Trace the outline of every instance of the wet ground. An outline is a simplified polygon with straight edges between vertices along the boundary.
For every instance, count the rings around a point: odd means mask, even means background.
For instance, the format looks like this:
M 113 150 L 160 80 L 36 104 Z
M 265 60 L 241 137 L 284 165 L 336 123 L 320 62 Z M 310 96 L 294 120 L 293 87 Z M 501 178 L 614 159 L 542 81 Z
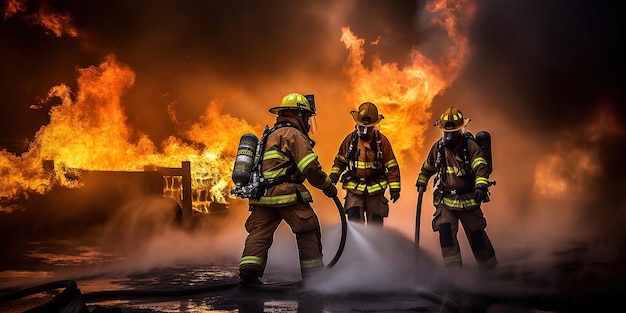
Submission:
M 104 264 L 120 264 L 128 261 L 73 241 L 45 242 L 32 243 L 20 262 L 2 264 L 0 307 L 3 312 L 22 312 L 39 307 L 68 289 L 67 282 L 75 282 L 82 300 L 90 311 L 107 309 L 130 313 L 163 312 L 411 312 L 609 312 L 623 305 L 625 283 L 621 263 L 588 263 L 576 261 L 587 253 L 582 248 L 561 252 L 561 263 L 550 262 L 550 268 L 539 264 L 502 264 L 493 271 L 483 272 L 471 267 L 453 270 L 439 269 L 426 257 L 399 262 L 397 269 L 375 275 L 372 280 L 362 279 L 369 274 L 359 268 L 360 273 L 349 273 L 354 269 L 346 262 L 355 256 L 347 249 L 346 260 L 318 275 L 304 285 L 286 286 L 279 283 L 300 280 L 295 268 L 281 270 L 280 266 L 268 266 L 268 271 L 263 279 L 268 286 L 255 289 L 243 288 L 237 284 L 237 264 L 232 262 L 205 264 L 183 264 L 142 271 L 137 269 L 122 273 L 113 271 Z M 44 286 L 55 281 L 55 285 L 11 299 L 10 295 L 32 288 Z M 412 271 L 406 271 L 406 264 L 417 261 L 425 264 Z
M 613 312 L 622 306 L 626 295 L 626 246 L 613 243 L 583 243 L 567 246 L 542 258 L 522 253 L 514 257 L 503 258 L 493 271 L 480 271 L 471 263 L 460 269 L 443 269 L 439 257 L 415 248 L 412 242 L 394 231 L 349 224 L 345 249 L 336 265 L 318 274 L 299 286 L 285 286 L 280 283 L 298 281 L 300 277 L 293 238 L 289 232 L 277 233 L 263 281 L 268 285 L 256 289 L 242 288 L 237 281 L 238 254 L 241 250 L 241 221 L 236 221 L 236 231 L 213 226 L 202 228 L 200 233 L 187 234 L 185 230 L 173 229 L 155 232 L 134 230 L 133 224 L 115 224 L 112 231 L 99 227 L 90 237 L 57 231 L 44 233 L 22 232 L 24 221 L 20 221 L 20 227 L 4 218 L 0 223 L 5 230 L 10 228 L 12 236 L 2 235 L 3 252 L 0 256 L 0 312 L 30 312 L 58 298 L 61 293 L 73 291 L 71 283 L 77 288 L 74 292 L 90 312 L 158 313 L 227 312 L 321 312 L 335 313 L 354 312 L 529 312 Z M 339 227 L 323 229 L 325 258 L 327 264 L 337 250 Z M 139 218 L 141 226 L 146 224 L 145 218 Z M 213 239 L 219 232 L 221 240 Z

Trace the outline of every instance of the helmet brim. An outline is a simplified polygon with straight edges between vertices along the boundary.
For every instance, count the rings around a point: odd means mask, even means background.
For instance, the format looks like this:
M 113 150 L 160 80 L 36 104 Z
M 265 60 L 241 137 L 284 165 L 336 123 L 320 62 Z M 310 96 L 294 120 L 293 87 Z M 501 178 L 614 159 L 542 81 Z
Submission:
M 463 123 L 453 128 L 446 128 L 444 127 L 445 123 L 443 124 L 438 121 L 436 125 L 438 128 L 445 132 L 454 132 L 464 128 L 469 124 L 470 120 L 469 118 L 463 118 Z
M 376 120 L 366 124 L 359 118 L 360 116 L 359 112 L 354 110 L 350 112 L 350 113 L 353 119 L 358 125 L 363 126 L 374 126 L 379 124 L 384 118 L 384 116 L 379 114 Z
M 282 110 L 280 109 L 285 109 L 284 107 L 276 106 L 277 107 L 273 107 L 269 109 L 269 112 L 273 114 L 278 114 L 278 111 Z
M 273 114 L 278 114 L 279 111 L 284 110 L 300 110 L 305 111 L 311 113 L 311 117 L 317 115 L 309 110 L 289 107 L 280 106 L 276 106 L 269 109 L 269 112 Z

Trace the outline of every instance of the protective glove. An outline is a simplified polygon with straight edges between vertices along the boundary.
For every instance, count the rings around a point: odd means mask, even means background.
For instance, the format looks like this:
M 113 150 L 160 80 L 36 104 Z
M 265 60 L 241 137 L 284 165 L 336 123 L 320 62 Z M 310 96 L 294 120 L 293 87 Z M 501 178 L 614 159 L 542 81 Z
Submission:
M 390 193 L 390 197 L 393 203 L 395 203 L 400 197 L 400 191 L 395 190 L 391 190 Z
M 330 184 L 329 186 L 324 189 L 323 190 L 324 195 L 325 195 L 330 198 L 332 198 L 336 196 L 337 194 L 337 190 L 334 184 Z
M 486 198 L 486 190 L 485 192 L 484 188 L 476 188 L 474 191 L 474 198 L 477 203 L 479 203 L 483 202 Z
M 329 178 L 333 184 L 336 184 L 338 182 L 339 178 L 339 174 L 333 173 L 332 172 L 329 176 Z
M 426 185 L 420 185 L 422 184 L 418 185 L 417 184 L 417 189 L 418 193 L 422 193 L 426 191 Z

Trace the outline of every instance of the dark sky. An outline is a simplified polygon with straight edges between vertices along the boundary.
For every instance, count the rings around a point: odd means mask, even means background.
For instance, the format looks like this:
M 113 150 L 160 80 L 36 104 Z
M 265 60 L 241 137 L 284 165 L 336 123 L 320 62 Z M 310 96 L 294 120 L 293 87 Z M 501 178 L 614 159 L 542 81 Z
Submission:
M 367 56 L 377 55 L 385 62 L 408 63 L 411 49 L 421 49 L 435 58 L 438 51 L 429 45 L 441 33 L 424 23 L 424 1 L 378 1 L 374 0 L 322 1 L 163 1 L 141 1 L 94 0 L 86 1 L 25 1 L 26 11 L 0 20 L 1 103 L 0 126 L 0 146 L 16 153 L 23 152 L 37 130 L 48 121 L 48 111 L 54 103 L 43 103 L 41 109 L 28 108 L 45 97 L 50 87 L 63 83 L 74 87 L 78 69 L 99 64 L 106 55 L 113 54 L 136 73 L 136 83 L 124 98 L 129 123 L 159 141 L 176 131 L 167 114 L 167 105 L 174 102 L 178 117 L 183 120 L 196 120 L 209 101 L 232 89 L 244 94 L 243 99 L 262 103 L 266 108 L 294 86 L 324 86 L 327 93 L 341 94 L 350 83 L 342 72 L 348 53 L 340 41 L 341 27 L 349 26 L 355 34 L 369 42 L 380 39 L 380 44 L 366 47 Z M 589 228 L 608 233 L 620 228 L 617 221 L 626 217 L 626 202 L 620 195 L 626 187 L 625 172 L 620 165 L 625 154 L 626 125 L 624 73 L 624 5 L 621 1 L 521 0 L 477 0 L 474 21 L 469 29 L 470 57 L 464 70 L 453 84 L 433 102 L 433 117 L 446 106 L 455 105 L 467 108 L 475 126 L 493 129 L 497 139 L 498 163 L 494 167 L 504 181 L 511 180 L 510 199 L 520 207 L 530 205 L 530 194 L 542 188 L 531 173 L 541 167 L 547 156 L 556 154 L 558 162 L 545 164 L 547 170 L 577 185 L 576 199 L 567 199 L 582 207 L 581 219 L 589 223 Z M 57 36 L 31 21 L 32 14 L 43 8 L 69 15 L 79 37 Z M 266 123 L 266 119 L 249 112 L 241 115 L 253 124 Z M 586 155 L 592 155 L 593 170 L 581 169 Z M 572 157 L 580 150 L 588 153 L 577 159 Z M 597 207 L 605 208 L 604 214 L 596 214 Z
M 348 54 L 339 40 L 342 26 L 349 26 L 361 36 L 373 41 L 378 35 L 386 38 L 380 52 L 383 58 L 393 61 L 406 59 L 410 50 L 419 40 L 414 20 L 421 4 L 413 1 L 397 1 L 391 5 L 373 1 L 240 1 L 55 1 L 49 4 L 43 1 L 26 1 L 28 10 L 0 21 L 2 76 L 4 102 L 0 132 L 4 141 L 21 140 L 31 137 L 41 124 L 46 122 L 47 110 L 29 111 L 29 106 L 45 96 L 49 88 L 60 83 L 75 84 L 76 69 L 99 64 L 106 54 L 115 54 L 120 61 L 130 66 L 137 76 L 136 83 L 127 96 L 129 122 L 140 123 L 141 117 L 167 125 L 166 106 L 169 100 L 180 101 L 179 114 L 190 119 L 201 114 L 207 100 L 220 92 L 190 88 L 191 81 L 204 80 L 208 86 L 217 78 L 220 86 L 231 85 L 239 89 L 260 89 L 269 81 L 280 81 L 295 72 L 302 76 L 336 80 Z M 76 39 L 64 34 L 58 38 L 42 27 L 29 22 L 30 16 L 44 5 L 59 13 L 68 13 L 80 36 Z M 159 139 L 169 133 L 147 128 Z M 170 94 L 170 99 L 162 100 L 162 94 Z M 336 14 L 340 20 L 330 20 Z M 146 103 L 150 104 L 150 109 L 145 111 Z
M 24 1 L 28 10 L 0 20 L 3 110 L 0 132 L 2 140 L 21 140 L 31 137 L 48 116 L 46 110 L 30 110 L 29 106 L 45 96 L 50 87 L 60 83 L 74 84 L 77 68 L 98 64 L 106 54 L 113 53 L 137 73 L 136 85 L 130 92 L 129 103 L 143 102 L 158 106 L 160 97 L 165 93 L 185 102 L 179 107 L 185 117 L 197 116 L 208 95 L 188 96 L 183 85 L 188 77 L 202 77 L 205 72 L 239 88 L 257 88 L 263 81 L 274 80 L 295 69 L 306 75 L 325 77 L 338 76 L 346 54 L 328 58 L 328 54 L 336 51 L 329 43 L 341 47 L 338 25 L 348 26 L 361 37 L 371 41 L 379 37 L 384 39 L 376 51 L 384 61 L 406 63 L 410 49 L 428 40 L 432 30 L 421 26 L 417 20 L 423 10 L 424 1 L 344 1 L 342 6 L 333 1 L 303 1 L 296 3 L 281 1 L 160 1 Z M 500 101 L 510 115 L 524 125 L 554 131 L 565 125 L 579 124 L 589 112 L 589 104 L 605 99 L 621 117 L 625 110 L 617 102 L 623 99 L 623 54 L 622 41 L 624 37 L 623 6 L 619 1 L 503 1 L 479 0 L 470 35 L 473 56 L 464 74 L 455 85 L 468 84 L 495 99 L 514 98 L 519 104 L 507 99 Z M 42 27 L 29 22 L 30 14 L 48 5 L 55 13 L 68 13 L 80 36 L 76 39 L 64 34 L 59 38 Z M 129 114 L 132 123 L 140 112 L 130 106 Z M 152 113 L 157 117 L 162 108 L 152 108 Z M 342 8 L 347 8 L 343 14 L 336 13 Z M 339 16 L 335 22 L 331 16 Z

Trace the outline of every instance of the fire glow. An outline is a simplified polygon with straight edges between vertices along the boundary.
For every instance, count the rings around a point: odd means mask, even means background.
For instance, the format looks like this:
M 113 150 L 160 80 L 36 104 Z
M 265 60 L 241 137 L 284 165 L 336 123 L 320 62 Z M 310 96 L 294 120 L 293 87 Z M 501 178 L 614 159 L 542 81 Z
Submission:
M 231 144 L 237 141 L 240 133 L 253 132 L 253 128 L 244 121 L 219 113 L 221 103 L 210 103 L 202 120 L 182 132 L 187 142 L 172 136 L 163 143 L 160 151 L 149 138 L 128 128 L 121 101 L 124 94 L 133 85 L 135 76 L 131 69 L 117 61 L 114 56 L 110 56 L 97 67 L 91 67 L 79 70 L 78 89 L 73 100 L 71 90 L 65 85 L 54 86 L 47 96 L 61 99 L 61 104 L 53 107 L 50 112 L 50 123 L 39 130 L 27 153 L 18 158 L 3 151 L 3 168 L 10 173 L 4 177 L 2 197 L 11 198 L 26 190 L 46 192 L 56 183 L 66 187 L 77 187 L 75 179 L 67 179 L 71 169 L 125 171 L 142 171 L 148 167 L 180 167 L 181 161 L 191 161 L 192 189 L 196 192 L 207 190 L 212 201 L 225 203 L 230 182 L 231 165 L 234 160 L 235 148 Z M 42 167 L 43 160 L 53 160 L 55 165 L 52 179 Z
M 0 194 L 1 199 L 25 198 L 29 192 L 46 193 L 55 185 L 73 188 L 81 186 L 74 178 L 74 170 L 141 171 L 153 167 L 179 167 L 182 161 L 191 161 L 192 188 L 194 193 L 208 192 L 210 201 L 226 202 L 230 196 L 232 166 L 236 151 L 236 144 L 242 134 L 249 132 L 259 134 L 261 128 L 236 117 L 221 113 L 222 107 L 227 104 L 227 99 L 210 101 L 199 121 L 190 125 L 179 125 L 180 137 L 171 136 L 158 146 L 145 134 L 129 128 L 123 106 L 124 95 L 135 83 L 135 74 L 129 66 L 119 61 L 115 55 L 108 55 L 100 65 L 79 69 L 76 90 L 72 90 L 65 84 L 51 87 L 46 100 L 59 99 L 60 103 L 50 110 L 50 123 L 41 127 L 23 155 L 18 156 L 0 150 L 1 187 Z M 414 49 L 411 54 L 411 64 L 401 68 L 395 63 L 384 63 L 378 58 L 374 58 L 370 69 L 364 65 L 364 39 L 359 38 L 346 27 L 342 29 L 341 40 L 349 51 L 345 69 L 351 81 L 352 89 L 348 93 L 349 103 L 358 103 L 365 99 L 376 103 L 385 114 L 386 121 L 380 126 L 394 144 L 399 159 L 403 153 L 411 153 L 423 147 L 424 134 L 431 121 L 430 107 L 433 99 L 452 83 L 463 66 L 467 52 L 467 39 L 457 30 L 464 28 L 459 23 L 471 18 L 472 8 L 467 0 L 454 1 L 436 1 L 427 5 L 435 23 L 445 30 L 449 38 L 448 49 L 437 61 L 433 60 Z M 70 17 L 41 8 L 38 13 L 28 18 L 36 25 L 43 26 L 57 36 L 81 37 L 72 26 Z M 24 4 L 17 1 L 8 1 L 5 6 L 5 18 L 25 11 Z M 47 160 L 54 161 L 54 171 L 45 170 L 42 165 Z M 170 114 L 171 119 L 177 124 L 176 116 Z
M 399 69 L 397 63 L 383 63 L 377 56 L 373 59 L 371 69 L 367 69 L 363 64 L 365 40 L 355 36 L 348 27 L 343 27 L 341 40 L 350 52 L 346 71 L 351 78 L 352 90 L 349 97 L 352 103 L 360 103 L 365 99 L 375 103 L 384 114 L 385 122 L 381 124 L 382 131 L 390 138 L 399 160 L 405 152 L 414 155 L 414 151 L 424 147 L 424 135 L 431 122 L 430 108 L 433 98 L 444 91 L 454 80 L 464 65 L 468 51 L 466 38 L 457 29 L 465 27 L 474 11 L 470 1 L 434 1 L 428 4 L 427 8 L 433 15 L 433 22 L 446 30 L 450 43 L 445 54 L 435 61 L 430 59 L 419 51 L 414 49 L 411 54 L 411 64 Z M 372 44 L 379 44 L 378 40 Z

